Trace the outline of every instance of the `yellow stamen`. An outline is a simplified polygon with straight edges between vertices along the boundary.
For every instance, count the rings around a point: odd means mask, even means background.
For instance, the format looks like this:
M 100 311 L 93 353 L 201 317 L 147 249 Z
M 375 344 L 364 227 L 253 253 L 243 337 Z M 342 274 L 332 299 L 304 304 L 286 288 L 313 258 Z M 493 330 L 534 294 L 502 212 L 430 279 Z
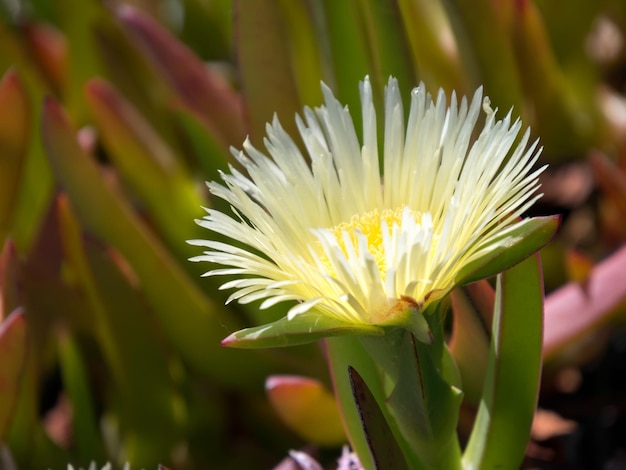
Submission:
M 386 270 L 382 230 L 383 219 L 390 230 L 395 226 L 400 226 L 401 224 L 404 207 L 401 207 L 394 210 L 389 209 L 385 209 L 381 211 L 377 209 L 361 214 L 356 214 L 351 217 L 349 221 L 341 223 L 330 229 L 338 241 L 344 252 L 347 254 L 346 248 L 344 242 L 344 232 L 348 234 L 350 240 L 358 253 L 357 233 L 361 233 L 366 237 L 367 241 L 368 250 L 375 260 L 377 264 L 382 277 L 384 278 Z M 421 218 L 421 214 L 416 212 L 410 211 L 418 222 Z

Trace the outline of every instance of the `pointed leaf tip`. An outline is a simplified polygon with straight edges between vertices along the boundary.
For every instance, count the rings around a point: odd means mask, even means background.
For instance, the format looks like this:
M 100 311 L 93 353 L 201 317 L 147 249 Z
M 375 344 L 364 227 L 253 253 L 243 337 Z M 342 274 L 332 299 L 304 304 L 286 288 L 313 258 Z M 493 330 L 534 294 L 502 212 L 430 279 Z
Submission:
M 65 112 L 60 104 L 53 96 L 48 95 L 44 97 L 43 103 L 42 122 L 44 132 L 46 131 L 48 125 L 52 123 L 58 123 L 67 126 L 68 122 L 68 119 Z M 44 133 L 44 140 L 46 136 Z
M 9 67 L 2 78 L 2 87 L 21 87 L 21 80 L 18 73 L 14 67 Z
M 225 338 L 220 342 L 221 346 L 229 347 L 233 347 L 236 345 L 232 344 L 237 341 L 235 333 L 233 333 L 229 335 L 229 336 Z
M 267 378 L 265 385 L 267 396 L 274 409 L 286 425 L 307 441 L 322 445 L 334 446 L 345 442 L 346 437 L 334 396 L 320 381 L 308 377 L 289 375 L 275 375 Z
M 111 99 L 112 93 L 112 89 L 110 84 L 104 79 L 99 77 L 96 77 L 91 79 L 86 83 L 85 88 L 85 92 L 88 96 L 92 96 L 97 97 L 103 100 Z
M 25 318 L 21 308 L 18 308 L 8 315 L 6 319 L 0 325 L 0 338 L 4 336 L 9 330 L 16 328 L 23 328 L 25 325 Z
M 141 21 L 141 16 L 138 12 L 136 8 L 128 4 L 123 4 L 117 7 L 115 12 L 118 18 L 125 21 L 133 21 L 137 20 Z

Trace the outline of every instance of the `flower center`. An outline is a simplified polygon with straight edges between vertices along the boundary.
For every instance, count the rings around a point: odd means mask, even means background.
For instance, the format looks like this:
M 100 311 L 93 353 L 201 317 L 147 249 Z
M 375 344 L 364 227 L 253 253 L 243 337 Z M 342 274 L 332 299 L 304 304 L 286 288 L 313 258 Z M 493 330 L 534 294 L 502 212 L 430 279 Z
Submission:
M 370 254 L 374 257 L 382 277 L 384 279 L 386 271 L 386 263 L 383 230 L 385 226 L 390 230 L 395 226 L 401 225 L 405 207 L 393 209 L 385 209 L 381 211 L 377 209 L 361 214 L 356 214 L 351 217 L 349 221 L 341 223 L 330 229 L 333 234 L 346 255 L 347 251 L 344 239 L 344 233 L 346 233 L 352 245 L 359 254 L 359 248 L 358 237 L 360 233 L 367 239 L 367 248 Z M 421 214 L 410 210 L 410 213 L 418 223 L 421 218 Z

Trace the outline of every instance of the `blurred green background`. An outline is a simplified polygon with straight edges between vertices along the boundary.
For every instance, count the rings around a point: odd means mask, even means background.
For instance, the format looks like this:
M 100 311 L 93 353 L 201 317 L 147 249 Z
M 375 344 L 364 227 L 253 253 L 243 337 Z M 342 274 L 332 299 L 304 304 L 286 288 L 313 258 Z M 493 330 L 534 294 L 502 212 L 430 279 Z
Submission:
M 626 290 L 626 161 L 626 5 L 623 1 L 431 0 L 0 0 L 0 48 L 0 232 L 3 247 L 0 257 L 0 440 L 3 444 L 0 468 L 63 469 L 69 463 L 86 467 L 91 460 L 148 469 L 162 464 L 175 469 L 272 468 L 293 448 L 322 443 L 320 459 L 333 462 L 343 440 L 335 418 L 321 421 L 293 409 L 313 409 L 333 416 L 333 403 L 316 382 L 278 396 L 264 394 L 265 379 L 274 373 L 310 376 L 329 386 L 323 355 L 318 345 L 253 352 L 222 348 L 219 341 L 235 330 L 281 317 L 287 306 L 258 312 L 258 305 L 223 305 L 228 294 L 217 289 L 223 281 L 200 277 L 206 268 L 186 261 L 199 252 L 184 241 L 209 235 L 194 224 L 208 206 L 221 207 L 208 196 L 203 181 L 216 179 L 231 164 L 230 145 L 239 148 L 247 135 L 261 147 L 266 122 L 276 113 L 287 131 L 296 136 L 294 113 L 321 103 L 320 79 L 352 110 L 358 129 L 360 116 L 358 81 L 371 76 L 382 131 L 382 93 L 389 74 L 396 76 L 408 102 L 410 88 L 423 81 L 429 90 L 470 94 L 481 84 L 502 116 L 512 107 L 544 145 L 541 163 L 551 163 L 542 183 L 545 195 L 532 214 L 563 214 L 560 237 L 543 252 L 546 305 L 545 369 L 538 417 L 526 463 L 541 468 L 598 468 L 613 462 L 625 464 L 626 336 L 624 329 Z

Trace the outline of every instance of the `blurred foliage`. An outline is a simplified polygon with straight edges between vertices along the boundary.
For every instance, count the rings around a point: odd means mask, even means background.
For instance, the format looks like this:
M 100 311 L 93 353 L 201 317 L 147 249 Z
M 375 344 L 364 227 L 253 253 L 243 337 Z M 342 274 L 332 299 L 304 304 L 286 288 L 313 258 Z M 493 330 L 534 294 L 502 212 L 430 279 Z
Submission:
M 546 313 L 566 311 L 565 317 L 545 325 L 559 332 L 559 344 L 545 344 L 553 369 L 590 360 L 577 346 L 601 327 L 624 318 L 625 283 L 594 281 L 623 275 L 626 264 L 571 265 L 570 250 L 579 250 L 591 264 L 607 258 L 626 240 L 626 6 L 619 0 L 590 2 L 457 0 L 322 0 L 133 0 L 3 0 L 0 4 L 0 198 L 0 287 L 2 291 L 0 339 L 0 439 L 18 468 L 64 468 L 69 463 L 86 467 L 92 459 L 149 468 L 159 463 L 175 468 L 268 468 L 288 450 L 303 444 L 280 420 L 260 391 L 269 374 L 309 375 L 329 386 L 323 355 L 316 345 L 253 353 L 220 347 L 220 340 L 236 329 L 281 318 L 282 306 L 258 313 L 256 305 L 223 305 L 225 297 L 213 279 L 201 279 L 200 267 L 185 260 L 198 252 L 184 241 L 205 236 L 192 220 L 213 204 L 201 182 L 219 177 L 217 171 L 232 163 L 228 147 L 239 147 L 246 136 L 261 144 L 266 122 L 276 113 L 287 131 L 295 135 L 294 112 L 321 103 L 319 80 L 325 81 L 352 110 L 359 110 L 358 81 L 369 74 L 381 116 L 382 90 L 389 74 L 397 77 L 404 91 L 423 80 L 428 88 L 467 93 L 482 84 L 494 107 L 520 115 L 544 144 L 543 162 L 553 164 L 544 182 L 545 197 L 537 212 L 565 214 L 561 237 L 543 252 L 546 285 L 551 291 L 572 280 L 566 288 L 587 294 L 547 302 Z M 331 445 L 322 428 L 307 429 L 306 412 L 300 423 L 287 423 L 301 435 Z M 570 321 L 570 316 L 591 312 L 582 324 Z

